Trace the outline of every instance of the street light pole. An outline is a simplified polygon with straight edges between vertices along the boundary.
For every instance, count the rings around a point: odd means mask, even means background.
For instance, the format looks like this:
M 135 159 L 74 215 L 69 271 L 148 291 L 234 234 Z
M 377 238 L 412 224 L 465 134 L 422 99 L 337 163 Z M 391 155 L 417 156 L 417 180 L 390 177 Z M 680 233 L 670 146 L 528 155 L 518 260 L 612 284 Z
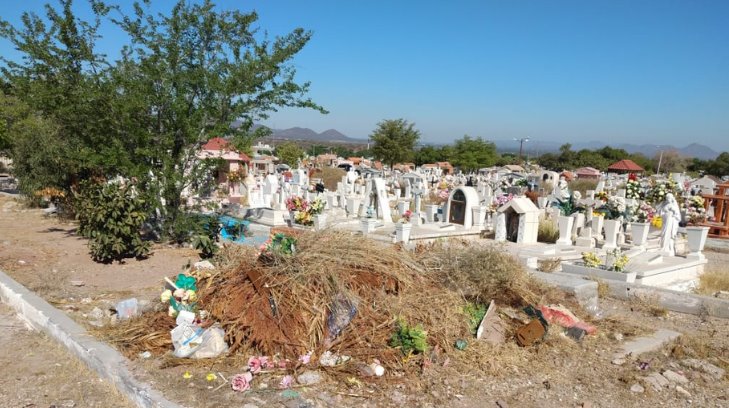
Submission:
M 659 160 L 656 172 L 656 174 L 660 174 L 660 168 L 662 163 L 663 149 L 661 149 L 660 152 Z M 660 148 L 662 147 L 658 146 L 656 147 Z
M 529 138 L 519 138 L 521 139 L 514 138 L 514 140 L 519 142 L 520 144 L 519 155 L 518 157 L 520 163 L 521 161 L 523 149 L 523 146 L 524 142 L 528 142 L 529 140 Z

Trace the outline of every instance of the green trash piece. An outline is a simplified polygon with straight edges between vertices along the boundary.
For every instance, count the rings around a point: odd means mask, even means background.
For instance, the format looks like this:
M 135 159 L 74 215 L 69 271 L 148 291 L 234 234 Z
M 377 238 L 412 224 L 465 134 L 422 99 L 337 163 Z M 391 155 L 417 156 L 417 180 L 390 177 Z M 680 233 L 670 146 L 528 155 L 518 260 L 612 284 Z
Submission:
M 455 347 L 457 350 L 461 350 L 461 351 L 466 349 L 468 344 L 466 340 L 460 339 L 455 342 Z

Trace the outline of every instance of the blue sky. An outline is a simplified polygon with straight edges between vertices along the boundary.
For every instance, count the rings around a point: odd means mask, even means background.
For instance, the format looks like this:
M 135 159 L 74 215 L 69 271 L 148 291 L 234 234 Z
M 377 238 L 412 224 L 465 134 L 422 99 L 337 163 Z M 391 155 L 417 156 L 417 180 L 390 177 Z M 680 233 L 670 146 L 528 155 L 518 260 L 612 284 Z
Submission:
M 298 26 L 314 31 L 313 39 L 295 60 L 298 80 L 312 82 L 310 96 L 330 111 L 328 115 L 302 110 L 281 110 L 265 123 L 275 128 L 308 127 L 320 132 L 333 127 L 351 137 L 366 137 L 382 119 L 403 118 L 416 124 L 424 142 L 447 143 L 466 134 L 496 140 L 528 137 L 536 141 L 573 142 L 597 140 L 606 142 L 684 146 L 696 142 L 711 146 L 716 150 L 729 152 L 729 1 L 650 0 L 531 1 L 231 1 L 218 0 L 221 9 L 258 10 L 260 27 L 271 35 L 284 34 Z M 41 0 L 0 4 L 0 16 L 15 23 L 23 10 L 43 11 Z M 108 30 L 101 49 L 112 54 L 124 40 L 113 30 Z M 8 43 L 0 42 L 2 55 L 13 55 Z M 157 7 L 163 9 L 173 2 L 157 0 Z M 85 8 L 85 2 L 77 0 L 77 8 Z

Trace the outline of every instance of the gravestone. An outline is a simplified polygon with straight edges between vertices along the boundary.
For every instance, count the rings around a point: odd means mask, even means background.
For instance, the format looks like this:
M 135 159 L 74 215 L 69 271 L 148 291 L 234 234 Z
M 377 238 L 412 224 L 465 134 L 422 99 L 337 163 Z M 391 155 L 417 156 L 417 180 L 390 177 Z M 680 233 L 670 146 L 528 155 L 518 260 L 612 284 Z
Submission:
M 478 193 L 474 187 L 463 186 L 453 189 L 446 204 L 445 211 L 445 220 L 449 223 L 463 225 L 465 229 L 470 229 L 473 225 L 473 219 L 472 208 L 479 205 Z

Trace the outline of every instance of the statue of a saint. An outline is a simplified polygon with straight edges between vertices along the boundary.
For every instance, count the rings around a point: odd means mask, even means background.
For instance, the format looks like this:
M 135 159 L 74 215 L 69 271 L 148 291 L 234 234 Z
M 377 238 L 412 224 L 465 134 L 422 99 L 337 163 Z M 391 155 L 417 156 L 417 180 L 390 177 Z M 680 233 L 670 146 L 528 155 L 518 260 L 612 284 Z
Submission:
M 664 201 L 659 205 L 657 211 L 661 218 L 662 223 L 661 240 L 660 238 L 661 251 L 671 256 L 675 256 L 675 242 L 681 217 L 680 209 L 676 200 L 672 193 L 668 193 L 665 197 Z

